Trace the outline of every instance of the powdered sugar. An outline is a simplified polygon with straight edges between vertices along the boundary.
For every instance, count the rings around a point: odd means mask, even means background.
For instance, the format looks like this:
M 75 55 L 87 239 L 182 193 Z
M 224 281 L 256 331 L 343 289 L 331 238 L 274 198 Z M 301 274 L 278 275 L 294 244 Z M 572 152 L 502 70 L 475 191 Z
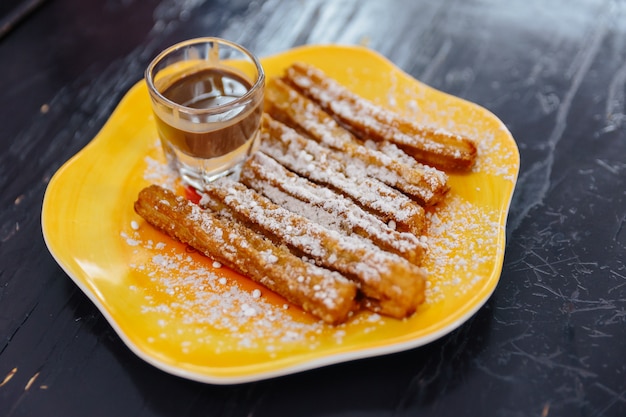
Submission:
M 131 223 L 120 235 L 130 249 L 155 255 L 131 266 L 134 271 L 149 278 L 144 285 L 159 296 L 146 294 L 142 308 L 145 315 L 156 315 L 155 328 L 162 329 L 151 336 L 153 341 L 170 337 L 177 321 L 189 325 L 205 325 L 224 332 L 225 338 L 235 340 L 236 349 L 244 350 L 263 346 L 272 356 L 281 353 L 281 343 L 297 343 L 314 350 L 319 344 L 320 334 L 328 329 L 327 325 L 302 319 L 289 313 L 284 304 L 267 298 L 267 291 L 242 287 L 237 281 L 224 277 L 222 271 L 217 271 L 221 265 L 203 262 L 182 254 L 180 248 L 169 247 L 162 242 L 155 243 L 143 238 L 142 230 Z M 493 264 L 493 254 L 502 252 L 497 239 L 503 227 L 498 220 L 499 214 L 464 200 L 453 192 L 440 207 L 429 212 L 427 220 L 429 225 L 428 240 L 430 250 L 424 266 L 430 275 L 427 292 L 427 303 L 431 305 L 446 301 L 444 295 L 465 294 L 481 284 L 489 274 L 484 271 Z M 486 137 L 479 145 L 479 158 L 473 172 L 486 172 L 514 180 L 511 170 L 495 156 L 492 147 L 500 144 L 494 137 Z M 176 176 L 164 162 L 147 157 L 144 179 L 172 190 L 176 189 Z M 189 351 L 197 343 L 226 351 L 230 346 L 228 341 L 218 342 L 213 336 L 200 332 L 197 338 L 180 342 L 181 351 Z M 370 321 L 373 326 L 366 331 L 374 331 L 387 321 L 376 314 L 364 313 L 351 320 L 347 327 Z M 309 172 L 319 172 L 320 164 L 329 161 L 309 150 L 300 154 Z M 408 155 L 393 154 L 400 149 L 387 143 L 388 150 L 385 154 L 399 161 Z M 337 344 L 342 342 L 346 336 L 344 325 L 334 333 Z M 140 291 L 142 283 L 131 285 L 131 291 Z M 397 221 L 391 219 L 390 226 Z M 266 261 L 272 262 L 271 255 Z
M 246 184 L 269 198 L 275 203 L 294 213 L 298 213 L 319 224 L 342 233 L 359 235 L 370 240 L 383 248 L 399 254 L 414 262 L 418 261 L 425 248 L 414 234 L 405 232 L 398 232 L 370 213 L 366 212 L 351 200 L 324 187 L 318 186 L 302 177 L 296 175 L 287 170 L 271 158 L 260 152 L 248 161 L 244 166 L 241 173 L 241 180 Z
M 429 255 L 425 260 L 423 267 L 428 271 L 429 277 L 427 291 L 427 303 L 433 304 L 444 301 L 443 296 L 444 292 L 453 296 L 460 296 L 470 291 L 483 280 L 490 276 L 494 257 L 500 256 L 503 250 L 500 241 L 503 235 L 504 226 L 500 225 L 497 211 L 479 207 L 457 196 L 451 194 L 437 211 L 430 211 L 427 216 L 428 222 L 428 237 Z
M 471 165 L 473 145 L 460 135 L 444 129 L 440 126 L 434 129 L 415 124 L 408 120 L 401 119 L 398 114 L 364 99 L 346 88 L 333 79 L 326 76 L 323 72 L 316 68 L 305 64 L 298 63 L 286 69 L 286 78 L 337 118 L 360 134 L 380 140 L 388 140 L 399 145 L 405 146 L 420 154 L 423 158 L 430 158 L 429 154 L 433 154 L 442 163 L 453 165 L 459 163 Z
M 215 341 L 201 329 L 207 324 L 214 331 L 224 331 L 222 345 L 234 344 L 236 349 L 248 349 L 259 344 L 261 340 L 283 339 L 284 333 L 289 332 L 289 341 L 302 343 L 322 330 L 324 326 L 321 322 L 316 321 L 309 323 L 295 320 L 282 305 L 266 300 L 260 288 L 247 289 L 241 286 L 238 281 L 221 276 L 216 270 L 210 266 L 211 262 L 203 262 L 173 246 L 157 249 L 152 241 L 143 240 L 140 231 L 132 234 L 136 257 L 141 262 L 131 263 L 130 268 L 140 281 L 131 287 L 131 291 L 137 292 L 141 290 L 145 293 L 140 310 L 146 316 L 154 317 L 156 329 L 162 329 L 152 337 L 158 339 L 174 337 L 178 334 L 175 323 L 179 323 L 190 328 L 200 329 L 191 341 L 194 345 L 203 344 L 215 345 Z
M 304 132 L 310 138 L 329 148 L 324 155 L 337 161 L 343 170 L 350 176 L 355 177 L 370 176 L 413 197 L 430 205 L 436 203 L 447 190 L 447 177 L 445 173 L 436 169 L 417 163 L 414 158 L 397 159 L 390 156 L 376 148 L 362 146 L 359 140 L 337 122 L 318 105 L 281 80 L 277 79 L 270 82 L 266 91 L 267 108 L 270 114 L 286 124 Z M 406 163 L 409 159 L 413 162 Z M 398 148 L 397 153 L 402 152 Z
M 291 170 L 316 182 L 335 188 L 365 207 L 377 212 L 389 220 L 393 219 L 398 223 L 408 224 L 416 217 L 421 218 L 423 214 L 423 209 L 404 194 L 388 186 L 373 178 L 361 174 L 351 175 L 344 171 L 343 164 L 329 156 L 328 150 L 312 140 L 308 140 L 299 135 L 293 130 L 266 118 L 270 131 L 262 132 L 260 149 Z
M 210 185 L 209 194 L 217 197 L 232 210 L 241 213 L 255 224 L 272 234 L 279 236 L 281 240 L 297 248 L 310 256 L 338 269 L 343 272 L 360 276 L 367 282 L 379 281 L 383 275 L 389 274 L 388 265 L 395 262 L 401 263 L 400 259 L 390 253 L 377 250 L 370 244 L 359 239 L 353 238 L 322 227 L 316 223 L 303 221 L 301 217 L 281 207 L 261 202 L 261 196 L 231 180 L 221 179 Z M 345 260 L 347 264 L 336 264 L 341 261 L 332 262 L 332 254 L 321 236 L 327 236 L 333 239 L 333 249 L 339 250 L 343 253 L 361 253 L 368 256 L 356 262 L 348 256 L 343 256 L 341 262 Z M 291 228 L 288 233 L 284 230 L 287 224 Z
M 158 184 L 167 189 L 171 190 L 175 190 L 178 177 L 177 172 L 167 164 L 160 161 L 149 156 L 145 156 L 144 160 L 146 164 L 146 168 L 142 177 L 150 183 Z

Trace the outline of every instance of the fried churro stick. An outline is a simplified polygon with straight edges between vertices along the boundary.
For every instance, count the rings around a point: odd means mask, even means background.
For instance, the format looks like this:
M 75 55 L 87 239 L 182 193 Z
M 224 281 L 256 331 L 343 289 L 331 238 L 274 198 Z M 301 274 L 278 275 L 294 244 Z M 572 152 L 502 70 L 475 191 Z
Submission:
M 437 128 L 428 127 L 403 119 L 397 114 L 374 104 L 353 93 L 315 67 L 302 63 L 295 63 L 286 70 L 285 80 L 311 99 L 349 128 L 358 136 L 365 140 L 369 138 L 379 141 L 385 140 L 396 144 L 420 161 L 443 169 L 468 170 L 474 165 L 477 153 L 476 145 L 468 138 Z
M 435 204 L 441 200 L 449 189 L 447 182 L 447 175 L 443 172 L 434 168 L 417 163 L 410 166 L 388 156 L 384 153 L 377 150 L 366 147 L 314 102 L 303 95 L 280 79 L 271 79 L 266 86 L 265 99 L 265 110 L 276 120 L 280 121 L 311 138 L 333 149 L 340 151 L 355 162 L 360 162 L 361 169 L 368 175 L 378 179 L 382 182 L 403 192 L 422 204 L 429 205 Z
M 280 78 L 273 78 L 268 81 L 265 97 L 265 111 L 274 118 L 301 133 L 317 140 L 332 148 L 341 149 L 346 142 L 355 142 L 375 151 L 380 152 L 402 167 L 419 171 L 426 170 L 428 175 L 443 175 L 443 182 L 447 182 L 447 175 L 443 172 L 428 165 L 422 164 L 395 144 L 386 140 L 379 141 L 368 139 L 362 140 L 341 125 L 315 102 L 304 95 L 298 90 Z M 297 111 L 291 111 L 289 107 L 293 107 Z M 320 129 L 319 133 L 315 133 L 316 129 Z M 441 176 L 438 181 L 442 180 Z
M 273 159 L 261 152 L 257 152 L 243 165 L 240 175 L 240 181 L 247 186 L 254 189 L 268 198 L 278 205 L 291 211 L 302 215 L 315 222 L 332 229 L 349 235 L 353 233 L 369 240 L 384 250 L 398 254 L 414 264 L 419 264 L 426 249 L 425 243 L 411 233 L 403 233 L 392 229 L 378 218 L 362 209 L 351 200 L 327 188 L 318 185 L 289 171 Z
M 421 206 L 402 193 L 388 186 L 373 178 L 351 175 L 345 171 L 345 163 L 332 157 L 330 150 L 311 140 L 304 138 L 294 130 L 264 114 L 262 121 L 263 127 L 261 134 L 260 149 L 292 171 L 316 183 L 331 187 L 350 198 L 363 208 L 379 217 L 386 223 L 392 223 L 396 229 L 402 232 L 409 232 L 418 236 L 423 233 L 425 222 L 425 211 Z
M 142 190 L 139 194 L 134 206 L 136 212 L 152 225 L 174 238 L 193 247 L 199 251 L 272 290 L 303 309 L 329 323 L 335 324 L 344 322 L 356 308 L 356 285 L 338 273 L 310 264 L 293 255 L 288 249 L 276 246 L 268 240 L 239 224 L 217 216 L 159 186 L 153 185 Z
M 234 217 L 250 227 L 258 229 L 273 239 L 277 239 L 296 251 L 304 254 L 322 266 L 339 271 L 347 277 L 357 280 L 360 289 L 368 300 L 368 306 L 378 312 L 397 318 L 410 316 L 425 299 L 425 276 L 421 268 L 392 253 L 383 251 L 361 239 L 356 239 L 328 229 L 297 214 L 291 212 L 273 203 L 262 195 L 240 183 L 228 178 L 222 178 L 205 187 L 208 198 L 213 199 L 230 211 Z

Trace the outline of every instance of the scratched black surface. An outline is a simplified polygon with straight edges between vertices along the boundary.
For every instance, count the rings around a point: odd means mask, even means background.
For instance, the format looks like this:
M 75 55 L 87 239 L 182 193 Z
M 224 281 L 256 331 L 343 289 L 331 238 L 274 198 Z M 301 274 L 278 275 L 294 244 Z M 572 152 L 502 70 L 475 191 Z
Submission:
M 0 357 L 0 416 L 408 416 L 626 416 L 626 56 L 626 4 L 620 1 L 518 0 L 503 2 L 496 0 L 299 1 L 99 0 L 49 0 L 0 40 Z M 230 386 L 205 385 L 170 376 L 148 365 L 129 351 L 93 305 L 58 266 L 45 248 L 40 225 L 41 202 L 48 180 L 59 167 L 93 138 L 129 87 L 142 77 L 143 68 L 156 52 L 176 41 L 202 35 L 218 35 L 241 42 L 263 56 L 305 43 L 364 44 L 382 53 L 411 75 L 435 87 L 483 105 L 499 116 L 512 132 L 521 150 L 521 171 L 508 222 L 506 256 L 500 284 L 487 304 L 460 329 L 427 346 L 388 356 L 356 361 L 266 381 Z

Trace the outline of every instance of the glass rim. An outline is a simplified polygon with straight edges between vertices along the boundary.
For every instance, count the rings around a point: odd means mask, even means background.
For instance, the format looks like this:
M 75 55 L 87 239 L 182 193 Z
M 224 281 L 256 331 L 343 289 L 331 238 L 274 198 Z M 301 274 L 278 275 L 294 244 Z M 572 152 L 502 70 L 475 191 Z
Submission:
M 194 114 L 202 114 L 221 113 L 230 110 L 239 106 L 244 102 L 248 101 L 261 87 L 264 84 L 265 76 L 264 70 L 257 56 L 243 46 L 235 42 L 217 37 L 200 37 L 191 39 L 174 44 L 160 52 L 149 64 L 144 73 L 144 78 L 148 87 L 149 92 L 160 101 L 173 107 L 184 110 L 185 113 Z M 230 102 L 205 109 L 199 109 L 182 105 L 171 100 L 164 96 L 155 86 L 152 73 L 157 64 L 161 62 L 167 55 L 176 50 L 198 44 L 205 44 L 207 43 L 216 43 L 225 44 L 240 51 L 250 58 L 258 73 L 257 80 L 245 94 Z

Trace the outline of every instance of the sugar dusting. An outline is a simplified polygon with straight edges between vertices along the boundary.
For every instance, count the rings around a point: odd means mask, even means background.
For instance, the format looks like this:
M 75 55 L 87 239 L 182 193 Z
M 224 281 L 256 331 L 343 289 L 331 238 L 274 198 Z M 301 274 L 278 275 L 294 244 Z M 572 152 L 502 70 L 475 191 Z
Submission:
M 406 106 L 402 108 L 397 108 L 396 111 L 417 122 L 428 126 L 444 126 L 448 131 L 458 132 L 472 139 L 476 145 L 478 157 L 471 171 L 497 176 L 511 182 L 516 182 L 516 167 L 510 162 L 518 159 L 514 147 L 506 147 L 500 138 L 511 135 L 506 126 L 493 115 L 486 113 L 488 111 L 475 105 L 469 106 L 459 106 L 445 102 L 445 108 L 441 108 L 436 101 L 429 101 L 427 105 L 419 106 L 419 102 L 423 101 L 422 93 L 412 89 L 406 89 L 401 92 L 406 98 Z M 469 124 L 458 124 L 455 119 L 467 120 Z M 393 107 L 390 103 L 386 103 L 386 107 Z M 393 153 L 391 147 L 388 152 Z M 402 155 L 395 154 L 398 158 Z
M 501 254 L 502 249 L 499 243 L 504 227 L 498 221 L 499 213 L 495 210 L 489 210 L 477 206 L 454 195 L 450 195 L 436 211 L 427 212 L 429 254 L 426 258 L 423 266 L 429 274 L 427 285 L 426 302 L 430 304 L 442 302 L 445 296 L 463 296 L 484 280 L 490 275 L 494 256 Z
M 293 310 L 299 310 L 263 288 L 247 288 L 238 280 L 231 277 L 220 263 L 211 259 L 199 259 L 181 250 L 179 246 L 155 241 L 144 231 L 150 227 L 137 218 L 124 227 L 120 234 L 133 253 L 133 262 L 129 265 L 135 277 L 143 277 L 143 281 L 131 285 L 129 289 L 143 298 L 139 308 L 144 317 L 153 321 L 153 334 L 148 339 L 149 343 L 165 342 L 169 339 L 180 341 L 179 352 L 189 354 L 207 347 L 217 354 L 235 351 L 247 352 L 251 349 L 264 352 L 271 358 L 296 349 L 313 351 L 319 348 L 321 340 L 332 340 L 337 346 L 344 343 L 346 325 L 331 326 Z M 163 160 L 156 157 L 145 157 L 144 180 L 174 190 L 180 187 L 176 174 Z M 362 323 L 364 332 L 373 332 L 384 323 L 377 314 L 355 316 L 350 323 L 355 324 Z
M 312 349 L 315 345 L 310 339 L 324 328 L 321 322 L 300 322 L 292 318 L 282 304 L 277 305 L 269 301 L 258 288 L 248 289 L 242 287 L 236 280 L 220 275 L 210 262 L 201 262 L 177 248 L 142 240 L 139 232 L 130 237 L 139 243 L 140 249 L 149 253 L 147 262 L 130 264 L 136 275 L 146 280 L 142 288 L 149 289 L 143 296 L 143 303 L 140 307 L 141 314 L 156 318 L 156 328 L 161 330 L 153 335 L 155 340 L 174 336 L 179 338 L 185 328 L 195 330 L 186 335 L 187 349 L 180 349 L 183 353 L 196 344 L 210 344 L 219 347 L 244 350 L 261 346 L 268 347 L 267 341 L 276 341 L 271 349 L 275 354 L 284 343 L 304 343 Z M 220 340 L 216 340 L 211 334 L 220 333 Z M 139 285 L 130 289 L 138 291 Z M 207 325 L 212 331 L 205 332 Z
M 152 255 L 145 264 L 131 265 L 138 271 L 142 271 L 150 277 L 149 285 L 154 287 L 156 292 L 170 295 L 158 302 L 148 296 L 141 308 L 143 312 L 158 312 L 171 316 L 179 316 L 184 324 L 205 325 L 230 333 L 230 337 L 238 338 L 237 347 L 247 349 L 269 340 L 283 340 L 286 333 L 290 343 L 300 343 L 313 350 L 317 345 L 316 338 L 331 326 L 319 322 L 303 323 L 286 313 L 285 304 L 276 304 L 265 299 L 262 291 L 247 291 L 239 287 L 236 282 L 223 276 L 218 270 L 223 266 L 209 259 L 206 263 L 199 263 L 187 255 L 162 243 L 142 240 L 141 229 L 131 225 L 129 232 L 123 232 L 122 236 L 130 247 L 148 251 Z M 427 212 L 427 236 L 428 253 L 423 266 L 429 276 L 427 287 L 427 305 L 443 302 L 446 295 L 460 296 L 470 291 L 487 277 L 483 269 L 491 267 L 494 253 L 501 250 L 498 241 L 502 228 L 498 220 L 498 213 L 475 205 L 452 193 L 433 211 Z M 154 183 L 167 187 L 176 183 L 175 175 L 166 164 L 155 159 L 146 159 L 145 178 Z M 359 322 L 380 325 L 385 322 L 377 314 L 365 313 L 357 316 L 345 325 L 337 327 L 335 340 L 340 344 L 343 339 L 341 329 Z M 376 328 L 365 328 L 366 333 Z M 486 254 L 481 257 L 475 254 Z
M 131 265 L 132 270 L 147 280 L 142 288 L 139 282 L 128 289 L 143 296 L 141 313 L 154 318 L 154 333 L 149 342 L 161 340 L 186 331 L 184 340 L 180 341 L 180 352 L 187 353 L 206 344 L 217 353 L 234 349 L 243 351 L 253 348 L 265 350 L 269 356 L 273 357 L 296 346 L 310 350 L 318 349 L 322 339 L 342 344 L 347 336 L 346 329 L 358 325 L 363 333 L 374 332 L 387 322 L 377 314 L 365 312 L 357 315 L 346 324 L 333 327 L 319 321 L 303 320 L 297 315 L 291 314 L 289 305 L 267 297 L 267 291 L 243 288 L 238 281 L 224 276 L 221 265 L 210 260 L 201 262 L 169 244 L 147 240 L 142 231 L 143 223 L 134 220 L 131 224 L 123 226 L 121 236 L 142 261 Z M 500 254 L 502 249 L 498 242 L 504 227 L 499 223 L 499 212 L 487 210 L 461 198 L 452 191 L 436 210 L 427 213 L 428 253 L 423 267 L 429 274 L 426 306 L 441 303 L 448 297 L 461 296 L 471 291 L 489 276 L 485 270 L 492 267 L 494 253 Z M 476 128 L 484 133 L 479 142 L 479 157 L 473 171 L 493 174 L 514 182 L 511 168 L 502 162 L 507 156 L 501 156 L 496 133 L 484 135 L 485 130 Z M 175 191 L 178 184 L 175 174 L 161 158 L 145 157 L 144 180 Z M 409 100 L 409 110 L 417 108 L 417 102 Z M 181 324 L 195 330 L 189 332 L 176 327 Z

